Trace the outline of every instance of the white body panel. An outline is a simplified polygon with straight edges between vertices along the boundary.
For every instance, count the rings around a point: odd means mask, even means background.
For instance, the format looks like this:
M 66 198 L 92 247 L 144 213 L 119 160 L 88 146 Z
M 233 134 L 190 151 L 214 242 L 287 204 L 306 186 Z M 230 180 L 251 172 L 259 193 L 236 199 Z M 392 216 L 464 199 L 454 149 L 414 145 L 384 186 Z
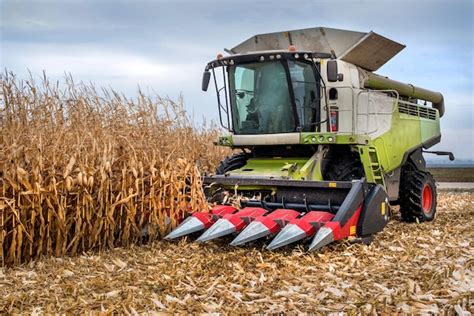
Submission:
M 269 134 L 247 135 L 233 135 L 232 140 L 233 140 L 233 144 L 237 146 L 242 145 L 284 145 L 299 144 L 300 140 L 300 133 L 280 133 L 278 134 Z
M 321 74 L 326 85 L 328 100 L 328 104 L 330 108 L 337 107 L 338 115 L 338 134 L 351 134 L 366 135 L 371 138 L 375 138 L 390 130 L 392 115 L 395 108 L 396 98 L 388 96 L 387 93 L 364 89 L 360 89 L 359 69 L 354 65 L 337 59 L 338 65 L 338 73 L 343 74 L 343 80 L 335 82 L 327 82 L 327 59 L 321 60 Z M 325 100 L 323 97 L 322 102 L 322 110 L 321 114 L 322 120 L 326 119 L 326 107 Z M 331 89 L 337 89 L 337 98 L 330 100 L 330 94 Z M 322 130 L 326 130 L 326 124 L 323 123 Z

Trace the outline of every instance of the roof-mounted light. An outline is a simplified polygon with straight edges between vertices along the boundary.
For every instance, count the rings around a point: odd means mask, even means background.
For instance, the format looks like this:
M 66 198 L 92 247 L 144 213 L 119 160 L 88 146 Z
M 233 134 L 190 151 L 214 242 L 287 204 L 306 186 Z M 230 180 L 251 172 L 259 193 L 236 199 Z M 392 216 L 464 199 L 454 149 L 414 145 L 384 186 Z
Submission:
M 292 52 L 296 52 L 297 48 L 296 50 L 296 46 L 292 45 L 291 44 L 288 48 L 289 51 Z

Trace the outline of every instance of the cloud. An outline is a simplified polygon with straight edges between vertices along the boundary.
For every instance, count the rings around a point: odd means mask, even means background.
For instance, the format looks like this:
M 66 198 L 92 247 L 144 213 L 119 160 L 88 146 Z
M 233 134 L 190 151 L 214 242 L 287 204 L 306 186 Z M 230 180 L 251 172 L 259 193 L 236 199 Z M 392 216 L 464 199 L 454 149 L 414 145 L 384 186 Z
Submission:
M 148 77 L 153 76 L 159 78 L 165 78 L 174 72 L 171 65 L 155 62 L 139 56 L 130 55 L 104 51 L 81 51 L 79 50 L 75 53 L 58 53 L 65 50 L 58 50 L 58 52 L 50 53 L 40 53 L 23 57 L 20 61 L 35 70 L 44 69 L 53 75 L 69 72 L 74 74 L 81 75 L 87 74 L 93 77 L 97 77 L 102 75 L 115 77 L 114 76 Z
M 88 76 L 100 79 L 101 77 L 112 78 L 140 79 L 146 82 L 181 83 L 189 80 L 189 69 L 198 68 L 202 69 L 203 65 L 199 63 L 188 61 L 170 63 L 169 61 L 154 59 L 127 51 L 110 50 L 88 45 L 48 45 L 30 44 L 4 43 L 9 49 L 22 52 L 19 56 L 7 55 L 5 59 L 6 63 L 17 69 L 24 67 L 29 69 L 34 73 L 39 73 L 45 70 L 50 76 L 60 76 L 67 72 L 78 76 Z

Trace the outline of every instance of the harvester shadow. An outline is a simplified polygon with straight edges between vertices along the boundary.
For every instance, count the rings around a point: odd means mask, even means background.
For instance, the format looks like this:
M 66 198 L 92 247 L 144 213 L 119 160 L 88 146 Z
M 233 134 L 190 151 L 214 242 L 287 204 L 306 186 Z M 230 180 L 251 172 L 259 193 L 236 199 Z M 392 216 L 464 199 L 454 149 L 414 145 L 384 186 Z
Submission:
M 245 249 L 245 250 L 258 251 L 264 253 L 271 253 L 290 254 L 296 251 L 307 253 L 307 249 L 309 245 L 310 241 L 309 239 L 304 241 L 297 244 L 290 244 L 279 248 L 274 250 L 265 249 L 270 243 L 274 236 L 271 236 L 250 242 L 243 245 L 235 246 L 229 245 L 236 236 L 226 236 L 211 241 L 203 242 L 196 242 L 199 246 L 212 248 L 214 252 L 215 251 L 221 253 L 228 252 L 233 250 L 237 251 Z M 188 236 L 188 241 L 194 242 L 196 241 L 197 238 L 193 236 Z
M 162 240 L 165 242 L 171 244 L 178 244 L 187 245 L 191 244 L 210 249 L 214 252 L 219 253 L 227 253 L 231 251 L 247 250 L 265 253 L 275 253 L 287 255 L 290 255 L 296 252 L 315 255 L 319 253 L 338 251 L 349 248 L 355 245 L 361 244 L 368 245 L 373 241 L 373 237 L 366 239 L 356 238 L 347 240 L 335 241 L 319 250 L 312 252 L 308 251 L 308 248 L 311 243 L 311 237 L 300 242 L 286 245 L 273 250 L 265 249 L 267 247 L 275 236 L 270 236 L 249 242 L 243 245 L 235 246 L 229 245 L 236 236 L 237 235 L 231 235 L 218 238 L 210 241 L 202 242 L 195 241 L 202 235 L 202 232 L 196 232 L 178 239 L 170 240 Z

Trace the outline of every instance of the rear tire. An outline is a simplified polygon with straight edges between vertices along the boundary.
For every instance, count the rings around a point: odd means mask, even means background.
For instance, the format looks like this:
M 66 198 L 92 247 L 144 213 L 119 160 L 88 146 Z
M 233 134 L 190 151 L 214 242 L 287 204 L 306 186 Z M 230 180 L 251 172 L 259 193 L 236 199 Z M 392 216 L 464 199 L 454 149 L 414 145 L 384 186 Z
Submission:
M 437 195 L 435 182 L 431 174 L 428 172 L 410 168 L 412 170 L 403 171 L 400 187 L 399 201 L 400 203 L 400 211 L 402 220 L 408 222 L 416 222 L 417 220 L 420 222 L 431 221 L 435 218 L 437 202 Z
M 215 174 L 218 175 L 222 175 L 229 171 L 237 169 L 242 167 L 246 165 L 248 157 L 246 153 L 241 153 L 239 154 L 235 154 L 226 158 L 220 162 L 219 166 L 216 169 Z

